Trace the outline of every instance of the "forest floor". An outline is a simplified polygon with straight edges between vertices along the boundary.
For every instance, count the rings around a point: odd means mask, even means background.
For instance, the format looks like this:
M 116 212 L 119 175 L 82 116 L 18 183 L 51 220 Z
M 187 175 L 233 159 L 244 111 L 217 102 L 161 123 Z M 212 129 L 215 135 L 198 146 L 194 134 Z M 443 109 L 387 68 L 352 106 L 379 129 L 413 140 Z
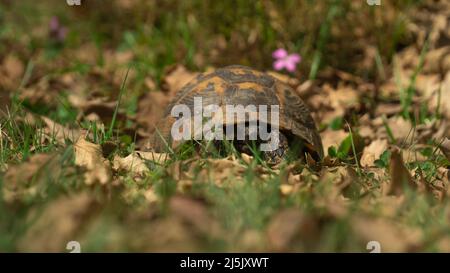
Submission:
M 78 241 L 83 252 L 251 251 L 340 252 L 370 252 L 369 241 L 380 242 L 381 252 L 450 252 L 450 3 L 446 1 L 398 1 L 370 7 L 365 1 L 284 1 L 222 1 L 107 1 L 90 1 L 78 7 L 68 5 L 63 1 L 16 1 L 2 0 L 0 8 L 0 252 L 21 252 L 38 251 L 65 252 L 68 241 Z M 319 130 L 325 149 L 326 159 L 314 164 L 288 161 L 270 168 L 254 156 L 232 153 L 225 157 L 213 156 L 187 149 L 158 154 L 145 151 L 144 146 L 169 101 L 182 86 L 199 73 L 232 64 L 246 65 L 267 72 L 291 86 L 308 105 Z M 294 73 L 273 70 L 272 52 L 278 48 L 299 53 L 302 59 Z

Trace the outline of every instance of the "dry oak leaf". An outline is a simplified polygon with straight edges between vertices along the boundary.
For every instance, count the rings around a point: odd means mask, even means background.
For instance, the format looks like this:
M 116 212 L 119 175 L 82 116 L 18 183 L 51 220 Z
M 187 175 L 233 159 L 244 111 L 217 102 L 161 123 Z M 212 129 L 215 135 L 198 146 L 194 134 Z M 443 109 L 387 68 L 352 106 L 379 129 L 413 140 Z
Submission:
M 118 172 L 123 171 L 131 173 L 134 176 L 143 177 L 147 173 L 150 171 L 146 164 L 145 163 L 136 153 L 133 153 L 123 158 L 117 155 L 116 154 L 113 160 L 113 165 L 112 167 L 114 171 Z
M 395 196 L 392 195 L 388 196 L 380 196 L 376 198 L 363 200 L 361 208 L 363 212 L 369 215 L 376 213 L 376 215 L 380 217 L 393 218 L 399 215 L 399 210 L 404 206 L 405 200 L 405 195 Z
M 194 232 L 195 232 L 183 218 L 176 215 L 165 217 L 161 217 L 157 218 L 152 221 L 146 221 L 132 222 L 127 224 L 127 228 L 134 230 L 125 234 L 124 241 L 131 249 L 133 249 L 145 252 L 180 252 L 201 251 L 199 244 L 199 236 L 195 236 Z
M 205 203 L 195 199 L 186 196 L 178 195 L 171 198 L 169 204 L 170 209 L 175 215 L 179 217 L 186 223 L 192 226 L 195 230 L 200 232 L 200 233 L 212 236 L 216 236 L 220 233 L 220 228 L 219 224 L 209 213 Z
M 420 244 L 421 240 L 421 234 L 420 230 L 410 228 L 405 226 L 401 226 L 387 220 L 381 219 L 374 219 L 362 216 L 355 216 L 351 221 L 351 227 L 358 238 L 365 243 L 372 241 L 378 241 L 381 245 L 381 252 L 405 252 L 410 251 Z
M 341 86 L 336 89 L 329 88 L 325 90 L 327 90 L 331 107 L 337 111 L 341 112 L 339 113 L 344 113 L 344 109 L 346 109 L 357 106 L 359 102 L 359 93 L 353 88 L 349 86 Z
M 448 137 L 443 140 L 443 142 L 439 145 L 441 146 L 439 146 L 441 150 L 448 160 L 450 161 L 450 139 Z
M 4 176 L 3 195 L 4 200 L 8 203 L 38 195 L 42 182 L 47 182 L 51 179 L 57 179 L 60 172 L 60 168 L 56 161 L 58 160 L 58 156 L 54 154 L 34 154 L 25 162 L 21 164 L 8 166 L 9 167 Z
M 24 66 L 18 58 L 13 55 L 7 55 L 0 66 L 0 87 L 3 87 L 4 89 L 12 91 L 19 86 L 20 80 L 23 74 L 24 70 Z
M 388 141 L 385 139 L 378 139 L 374 141 L 369 145 L 364 148 L 362 156 L 360 162 L 362 167 L 370 167 L 374 166 L 374 164 L 375 160 L 379 159 L 382 154 L 388 147 Z
M 448 71 L 444 79 L 441 83 L 440 94 L 440 98 L 437 94 L 435 95 L 436 99 L 430 101 L 430 103 L 435 103 L 437 108 L 437 103 L 439 102 L 440 103 L 439 108 L 445 116 L 449 119 L 450 119 L 450 99 L 446 99 L 450 97 L 450 71 Z
M 147 128 L 151 132 L 153 132 L 157 124 L 162 118 L 164 114 L 166 106 L 167 106 L 172 98 L 171 96 L 165 93 L 157 91 L 152 91 L 145 94 L 139 99 L 137 112 L 136 115 L 136 121 L 140 124 Z
M 289 244 L 294 238 L 298 233 L 301 225 L 304 218 L 304 214 L 300 210 L 291 208 L 292 209 L 286 209 L 276 214 L 271 221 L 268 226 L 267 232 L 267 236 L 270 244 L 274 249 L 279 250 L 283 250 L 287 248 Z
M 450 71 L 450 46 L 445 46 L 437 49 L 431 50 L 426 54 L 423 67 L 423 72 L 426 73 L 439 73 L 445 71 Z
M 18 90 L 19 98 L 22 100 L 26 100 L 32 105 L 40 105 L 42 104 L 53 109 L 62 103 L 58 99 L 58 94 L 67 89 L 72 90 L 78 90 L 74 87 L 81 85 L 79 84 L 73 84 L 70 86 L 67 85 L 68 81 L 70 83 L 66 77 L 58 76 L 50 74 L 51 75 L 34 76 L 35 79 L 31 81 L 25 87 Z M 39 67 L 35 70 L 40 71 Z
M 189 165 L 189 169 L 187 173 L 180 174 L 184 177 L 196 177 L 200 181 L 213 181 L 217 185 L 221 186 L 228 182 L 233 183 L 240 183 L 242 180 L 242 176 L 246 169 L 244 165 L 239 163 L 239 161 L 233 156 L 226 157 L 228 158 L 212 159 L 212 158 L 201 161 L 202 165 L 200 165 L 198 160 L 194 160 L 190 161 L 185 165 Z
M 49 137 L 53 139 L 53 138 L 60 144 L 65 144 L 65 140 L 68 139 L 72 141 L 73 142 L 77 140 L 81 135 L 81 130 L 77 129 L 71 129 L 64 126 L 44 116 L 41 116 L 41 118 L 47 126 L 44 128 L 45 134 Z
M 162 84 L 163 89 L 168 92 L 170 96 L 172 96 L 177 92 L 186 84 L 190 81 L 196 76 L 198 75 L 198 73 L 192 72 L 187 70 L 184 66 L 180 65 L 175 65 L 175 66 L 168 69 L 164 78 Z
M 437 74 L 432 74 L 430 75 L 418 74 L 415 83 L 415 87 L 419 93 L 425 97 L 425 98 L 430 99 L 431 95 L 436 95 L 437 97 L 440 87 L 440 76 Z M 437 98 L 433 99 L 437 101 Z
M 416 190 L 417 185 L 414 181 L 405 165 L 400 152 L 396 149 L 391 149 L 391 156 L 389 165 L 390 181 L 390 185 L 389 189 L 387 193 L 390 194 L 399 195 L 404 192 L 404 187 L 408 186 Z
M 271 248 L 277 251 L 286 251 L 291 244 L 297 240 L 308 240 L 315 239 L 318 234 L 318 229 L 316 220 L 311 217 L 304 214 L 303 212 L 296 208 L 286 208 L 275 214 L 268 225 L 267 232 L 267 237 Z
M 117 101 L 108 101 L 104 98 L 100 97 L 101 98 L 94 98 L 90 100 L 86 100 L 79 105 L 79 107 L 82 111 L 83 115 L 89 120 L 96 121 L 101 121 L 106 123 L 111 122 L 112 118 L 113 118 L 116 111 Z M 129 118 L 123 110 L 119 109 L 116 114 L 117 114 L 116 119 L 118 120 L 125 121 Z
M 166 161 L 170 159 L 169 154 L 165 153 L 161 153 L 142 151 L 136 151 L 136 154 L 141 158 L 150 161 L 160 164 L 162 164 L 166 162 Z
M 350 186 L 353 178 L 354 172 L 349 173 L 349 168 L 342 166 L 338 167 L 323 169 L 319 181 L 323 186 L 323 190 L 316 197 L 314 201 L 315 206 L 322 208 L 327 212 L 330 216 L 338 218 L 344 217 L 348 212 L 349 203 L 348 199 L 343 196 L 343 190 Z
M 245 153 L 241 153 L 241 157 L 243 161 L 247 164 L 251 164 L 254 159 L 253 156 L 251 156 Z
M 151 161 L 161 164 L 165 162 L 169 158 L 167 154 L 162 154 L 150 152 L 142 152 L 136 151 L 123 158 L 116 155 L 113 160 L 113 169 L 116 171 L 122 171 L 131 172 L 135 176 L 142 177 L 150 171 L 145 163 L 145 159 Z
M 8 55 L 3 61 L 3 68 L 6 73 L 6 75 L 14 80 L 15 80 L 19 79 L 22 75 L 24 71 L 24 66 L 22 62 L 16 57 L 12 55 Z
M 98 182 L 101 184 L 105 184 L 111 180 L 111 174 L 110 165 L 109 161 L 102 157 L 102 150 L 100 145 L 89 142 L 84 139 L 84 137 L 80 137 L 78 141 L 74 144 L 75 156 L 75 165 L 86 168 L 85 179 L 85 183 L 89 185 Z
M 396 116 L 389 118 L 387 121 L 388 126 L 390 129 L 395 140 L 400 141 L 406 141 L 410 139 L 413 135 L 413 127 L 411 121 L 407 120 L 400 116 Z M 377 135 L 380 136 L 388 136 L 385 126 L 381 126 L 377 131 Z
M 287 196 L 293 193 L 294 189 L 294 186 L 290 184 L 281 184 L 280 187 L 280 191 L 283 196 Z
M 8 92 L 3 92 L 5 91 L 0 90 L 0 118 L 5 117 L 6 117 L 9 110 L 11 106 L 11 102 L 10 95 Z
M 322 104 L 321 107 L 314 106 L 315 109 L 320 109 L 322 113 L 321 121 L 325 123 L 329 123 L 335 118 L 344 116 L 350 109 L 360 108 L 359 97 L 359 92 L 350 86 L 344 86 L 346 85 L 338 86 L 335 90 L 330 84 L 324 84 L 323 87 L 323 95 L 319 95 L 318 98 L 314 98 L 314 100 L 319 100 L 319 102 L 312 104 Z M 328 111 L 323 111 L 323 109 L 328 109 Z
M 97 208 L 95 198 L 86 192 L 69 196 L 62 196 L 53 201 L 41 212 L 33 211 L 40 214 L 36 222 L 32 224 L 23 237 L 21 237 L 18 243 L 18 248 L 20 252 L 61 252 L 66 251 L 65 249 L 67 242 L 77 239 L 81 227 L 85 226 L 94 214 Z M 36 217 L 36 215 L 30 215 Z
M 322 140 L 323 145 L 325 154 L 325 156 L 328 155 L 328 148 L 332 146 L 336 147 L 337 148 L 348 135 L 348 133 L 341 129 L 336 131 L 329 129 L 326 130 L 320 133 Z

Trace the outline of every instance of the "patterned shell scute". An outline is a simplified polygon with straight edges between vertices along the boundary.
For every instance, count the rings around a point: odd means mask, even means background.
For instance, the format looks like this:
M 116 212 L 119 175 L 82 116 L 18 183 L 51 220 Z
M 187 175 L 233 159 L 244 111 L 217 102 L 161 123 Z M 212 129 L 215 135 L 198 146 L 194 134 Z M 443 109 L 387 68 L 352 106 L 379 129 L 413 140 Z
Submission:
M 273 87 L 275 81 L 272 77 L 266 74 L 252 69 L 248 67 L 242 66 L 228 66 L 228 67 L 217 69 L 215 73 L 220 77 L 232 84 L 249 82 L 257 84 L 267 88 Z

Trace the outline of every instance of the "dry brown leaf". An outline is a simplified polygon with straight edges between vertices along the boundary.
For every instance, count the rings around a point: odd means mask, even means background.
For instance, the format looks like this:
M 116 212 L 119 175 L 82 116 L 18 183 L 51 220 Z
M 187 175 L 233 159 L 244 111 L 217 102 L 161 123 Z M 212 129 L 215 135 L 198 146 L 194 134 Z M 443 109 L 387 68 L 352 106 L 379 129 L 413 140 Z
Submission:
M 163 80 L 162 86 L 164 90 L 168 92 L 170 97 L 173 97 L 176 92 L 177 92 L 186 84 L 196 76 L 198 75 L 198 73 L 192 72 L 187 70 L 184 66 L 180 65 L 176 65 L 173 67 L 169 68 Z
M 437 95 L 438 90 L 439 92 L 440 84 L 440 76 L 436 74 L 430 74 L 432 75 L 426 74 L 418 74 L 415 83 L 415 87 L 425 99 L 430 99 L 433 95 Z
M 323 115 L 321 121 L 325 123 L 329 123 L 334 119 L 338 117 L 342 117 L 351 109 L 356 109 L 360 107 L 359 96 L 359 92 L 355 89 L 353 87 L 344 85 L 339 87 L 335 88 L 328 84 L 324 84 L 322 93 L 324 94 L 314 99 L 319 101 L 319 103 L 323 106 L 314 108 L 321 109 L 322 115 Z
M 128 223 L 127 226 L 134 231 L 126 233 L 124 240 L 131 249 L 138 249 L 144 252 L 178 252 L 201 251 L 202 247 L 198 245 L 198 237 L 189 227 L 183 219 L 174 215 L 173 217 L 165 217 L 149 222 L 149 221 L 133 223 Z
M 358 133 L 363 139 L 367 139 L 372 140 L 372 141 L 376 139 L 376 134 L 375 136 L 374 128 L 372 128 L 372 119 L 366 114 L 362 116 L 359 121 L 361 124 L 358 128 Z
M 156 90 L 157 85 L 156 84 L 154 80 L 149 76 L 145 78 L 145 84 L 146 88 L 150 91 L 152 91 Z
M 33 105 L 39 105 L 43 104 L 47 107 L 55 108 L 61 105 L 61 101 L 58 95 L 65 90 L 72 90 L 69 93 L 69 98 L 80 96 L 85 93 L 88 85 L 86 83 L 84 78 L 74 73 L 66 73 L 61 75 L 45 74 L 42 72 L 32 77 L 37 79 L 31 80 L 25 87 L 18 90 L 19 98 L 22 100 L 26 100 Z M 37 67 L 34 71 L 40 71 L 41 67 Z M 92 90 L 88 91 L 92 93 Z
M 22 62 L 15 56 L 10 54 L 5 57 L 0 67 L 0 87 L 2 87 L 6 90 L 10 91 L 14 91 L 15 88 L 19 87 L 20 82 L 24 72 L 24 66 Z
M 147 189 L 144 193 L 144 196 L 147 202 L 151 204 L 157 202 L 159 200 L 159 196 L 156 194 L 154 189 L 150 188 L 151 189 Z
M 277 251 L 285 251 L 295 244 L 293 244 L 297 240 L 307 241 L 314 240 L 318 233 L 318 229 L 316 221 L 313 218 L 309 217 L 296 208 L 288 208 L 280 211 L 273 216 L 267 227 L 267 237 L 271 248 Z
M 423 178 L 421 180 L 422 185 L 429 194 L 438 201 L 443 201 L 446 196 L 448 187 L 448 184 L 440 180 L 437 180 L 432 183 L 430 183 Z
M 50 79 L 47 77 L 42 77 L 36 84 L 29 86 L 22 90 L 20 90 L 19 97 L 21 100 L 25 100 L 29 101 L 31 105 L 43 104 L 49 106 L 53 106 L 58 103 L 56 94 L 57 90 L 51 87 Z
M 75 55 L 72 57 L 83 63 L 90 64 L 94 65 L 97 64 L 97 60 L 100 58 L 101 54 L 101 49 L 93 41 L 91 42 L 83 43 L 71 54 Z
M 42 213 L 34 224 L 30 226 L 25 235 L 21 237 L 18 243 L 18 248 L 20 252 L 67 252 L 66 245 L 69 241 L 73 241 L 78 239 L 80 230 L 86 223 L 92 215 L 96 204 L 95 199 L 87 193 L 83 193 L 71 196 L 62 196 L 49 204 Z M 41 213 L 37 211 L 35 213 Z
M 332 146 L 336 147 L 337 149 L 341 143 L 348 135 L 348 133 L 341 129 L 336 131 L 329 129 L 326 130 L 320 133 L 321 136 L 324 149 L 325 156 L 328 155 L 328 148 Z
M 444 139 L 444 140 L 439 147 L 440 147 L 441 150 L 448 160 L 450 161 L 450 140 L 448 137 Z
M 384 97 L 391 98 L 398 97 L 398 87 L 393 79 L 382 84 L 381 85 L 379 88 L 380 95 L 381 95 Z
M 133 60 L 134 56 L 134 55 L 133 51 L 129 50 L 121 51 L 116 51 L 108 50 L 103 53 L 103 58 L 105 63 L 104 65 L 106 69 L 113 69 L 118 67 L 116 66 L 122 66 L 127 65 Z
M 41 116 L 41 118 L 44 122 L 46 125 L 45 129 L 45 134 L 51 139 L 55 139 L 59 144 L 63 145 L 67 139 L 73 142 L 77 141 L 81 135 L 81 130 L 77 129 L 71 129 L 64 126 L 44 116 Z
M 388 193 L 389 194 L 399 195 L 403 193 L 405 187 L 410 187 L 416 189 L 417 187 L 416 183 L 413 180 L 410 173 L 404 164 L 401 153 L 396 149 L 391 149 L 391 156 L 389 165 L 390 181 L 390 187 Z
M 381 247 L 381 252 L 406 252 L 414 248 L 421 243 L 421 231 L 404 226 L 400 226 L 385 219 L 374 219 L 362 216 L 354 216 L 351 222 L 351 227 L 358 238 L 366 245 L 369 241 L 376 241 L 380 243 Z
M 400 116 L 395 116 L 388 119 L 387 123 L 392 133 L 392 134 L 397 141 L 401 141 L 401 142 L 409 140 L 413 135 L 413 127 L 410 120 L 407 120 Z M 382 130 L 379 132 L 381 135 L 385 135 L 387 139 L 387 134 L 384 126 L 379 128 Z
M 251 156 L 245 153 L 241 153 L 241 156 L 244 162 L 248 164 L 252 164 L 251 163 L 253 160 L 253 156 Z
M 116 155 L 113 160 L 113 169 L 116 171 L 122 171 L 131 172 L 135 176 L 142 177 L 150 171 L 146 164 L 144 160 L 147 160 L 159 163 L 160 164 L 164 163 L 168 158 L 168 154 L 161 154 L 150 152 L 144 152 L 136 151 L 124 158 L 120 157 Z
M 346 109 L 351 107 L 355 107 L 358 105 L 359 101 L 359 96 L 358 91 L 349 86 L 344 86 L 335 90 L 331 89 L 326 89 L 329 93 L 329 98 L 331 107 L 338 111 L 341 109 Z
M 407 88 L 410 83 L 411 76 L 413 75 L 415 68 L 419 66 L 419 57 L 420 53 L 418 48 L 411 46 L 407 47 L 398 53 L 394 55 L 393 66 L 396 75 L 393 75 L 392 82 L 396 84 L 397 88 Z
M 162 92 L 149 92 L 147 93 L 139 99 L 137 112 L 136 115 L 136 121 L 143 126 L 150 132 L 154 131 L 155 127 L 164 115 L 166 106 L 167 106 L 171 99 L 169 95 Z
M 405 202 L 405 195 L 397 196 L 389 195 L 391 196 L 380 196 L 377 198 L 370 199 L 366 199 L 368 202 L 363 205 L 362 210 L 368 213 L 369 215 L 374 213 L 381 217 L 392 218 L 398 216 L 398 214 Z
M 242 174 L 245 172 L 246 168 L 244 165 L 240 164 L 238 160 L 231 156 L 230 157 L 219 159 L 209 159 L 205 160 L 201 168 L 199 168 L 198 160 L 191 160 L 188 162 L 189 168 L 188 172 L 182 175 L 185 177 L 189 177 L 191 178 L 196 177 L 200 181 L 213 181 L 217 185 L 221 185 L 225 182 L 229 181 L 234 183 L 242 180 Z
M 386 139 L 378 139 L 370 143 L 370 145 L 365 147 L 363 151 L 363 154 L 360 161 L 362 167 L 369 167 L 374 166 L 374 164 L 375 160 L 379 159 L 381 155 L 388 147 L 388 143 Z
M 267 233 L 268 239 L 273 248 L 277 250 L 285 250 L 297 234 L 298 233 L 304 217 L 305 217 L 303 213 L 297 209 L 285 209 L 277 214 L 271 221 L 268 226 Z
M 150 161 L 160 164 L 162 164 L 166 162 L 166 161 L 170 159 L 169 154 L 165 153 L 161 153 L 142 151 L 136 151 L 136 154 L 141 158 Z
M 2 91 L 0 91 L 0 118 L 7 116 L 8 111 L 10 110 L 11 104 L 10 94 L 6 92 Z
M 86 101 L 80 103 L 79 107 L 82 111 L 84 116 L 89 120 L 94 121 L 100 121 L 104 123 L 110 123 L 114 115 L 117 105 L 117 101 L 107 101 L 106 98 L 96 98 Z M 116 117 L 117 120 L 126 121 L 128 118 L 122 109 L 118 109 Z
M 294 186 L 290 184 L 281 184 L 280 187 L 280 191 L 283 196 L 287 196 L 291 194 L 294 190 Z
M 212 236 L 217 236 L 220 228 L 217 221 L 211 217 L 204 203 L 198 200 L 193 199 L 185 196 L 178 195 L 171 198 L 169 206 L 172 212 L 179 217 L 185 222 L 193 226 L 197 230 L 204 234 Z
M 3 193 L 4 200 L 8 203 L 21 200 L 25 198 L 29 198 L 43 193 L 39 192 L 41 183 L 48 183 L 50 179 L 57 179 L 60 173 L 61 169 L 58 164 L 58 156 L 54 154 L 34 154 L 27 161 L 21 164 L 10 166 L 4 176 Z
M 440 104 L 440 109 L 442 114 L 449 119 L 450 119 L 450 100 L 445 98 L 450 98 L 450 70 L 446 75 L 444 79 L 441 83 L 440 96 L 440 100 L 438 100 L 438 96 L 436 94 L 436 99 L 430 100 L 431 106 L 438 105 L 438 101 Z
M 319 181 L 320 181 L 322 189 L 320 195 L 317 195 L 314 201 L 316 206 L 324 209 L 330 216 L 338 218 L 344 217 L 348 212 L 348 207 L 349 203 L 348 199 L 343 196 L 343 190 L 347 188 L 353 181 L 354 170 L 352 173 L 349 173 L 349 169 L 343 166 L 328 168 L 324 168 Z
M 117 155 L 116 154 L 113 160 L 113 165 L 112 167 L 114 171 L 119 172 L 127 172 L 132 174 L 133 176 L 138 177 L 142 177 L 150 171 L 146 164 L 145 163 L 136 153 L 133 153 L 127 156 L 128 157 L 123 158 Z
M 402 106 L 396 103 L 389 103 L 391 104 L 385 103 L 380 103 L 376 106 L 376 110 L 375 115 L 380 117 L 384 115 L 389 116 L 390 116 L 401 113 L 402 109 Z
M 447 235 L 445 238 L 441 238 L 437 243 L 437 246 L 440 252 L 445 253 L 450 253 L 450 236 Z
M 261 252 L 265 251 L 266 247 L 265 233 L 258 230 L 249 229 L 245 229 L 240 235 L 236 241 L 236 244 L 233 244 L 232 248 L 229 250 L 232 252 Z
M 428 157 L 424 156 L 420 151 L 421 149 L 426 147 L 426 146 L 418 144 L 413 147 L 411 147 L 407 149 L 402 149 L 401 151 L 401 155 L 404 162 L 405 163 L 407 164 L 415 162 L 424 161 L 428 160 Z
M 86 168 L 85 179 L 85 183 L 89 185 L 98 182 L 101 184 L 105 184 L 111 180 L 110 162 L 103 158 L 102 153 L 101 146 L 97 144 L 92 143 L 85 140 L 84 137 L 80 137 L 78 141 L 74 144 L 75 156 L 75 165 Z
M 302 179 L 300 174 L 295 174 L 291 172 L 289 172 L 287 180 L 287 183 L 293 185 L 298 184 L 302 182 Z
M 24 72 L 24 66 L 23 64 L 16 56 L 12 55 L 8 55 L 3 61 L 2 67 L 6 73 L 6 76 L 10 77 L 13 80 L 17 80 L 21 78 Z

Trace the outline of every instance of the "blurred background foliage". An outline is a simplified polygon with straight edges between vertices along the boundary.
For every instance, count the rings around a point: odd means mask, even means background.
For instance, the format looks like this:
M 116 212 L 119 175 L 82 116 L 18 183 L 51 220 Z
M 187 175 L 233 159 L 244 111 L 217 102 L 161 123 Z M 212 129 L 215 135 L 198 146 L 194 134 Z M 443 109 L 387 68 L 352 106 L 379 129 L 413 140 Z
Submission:
M 69 31 L 66 47 L 77 48 L 82 44 L 93 43 L 97 48 L 132 49 L 138 57 L 136 65 L 143 71 L 148 72 L 157 77 L 161 77 L 161 71 L 170 64 L 181 63 L 194 70 L 201 70 L 208 66 L 216 67 L 237 63 L 267 70 L 271 65 L 271 52 L 280 47 L 284 47 L 293 52 L 299 52 L 303 59 L 299 74 L 302 78 L 315 77 L 319 69 L 330 66 L 368 77 L 375 77 L 374 68 L 364 60 L 378 53 L 382 62 L 389 63 L 393 53 L 411 42 L 412 37 L 406 32 L 407 14 L 420 0 L 383 1 L 383 9 L 370 6 L 364 0 L 334 0 L 314 1 L 310 0 L 254 1 L 237 0 L 229 1 L 192 1 L 124 0 L 104 1 L 98 0 L 82 1 L 82 5 L 69 7 L 63 0 L 30 1 L 2 0 L 0 16 L 2 22 L 21 22 L 17 24 L 4 24 L 0 29 L 2 44 L 0 48 L 3 52 L 18 39 L 22 39 L 24 45 L 22 57 L 26 58 L 32 52 L 40 50 L 49 42 L 44 33 L 51 16 L 57 15 Z

